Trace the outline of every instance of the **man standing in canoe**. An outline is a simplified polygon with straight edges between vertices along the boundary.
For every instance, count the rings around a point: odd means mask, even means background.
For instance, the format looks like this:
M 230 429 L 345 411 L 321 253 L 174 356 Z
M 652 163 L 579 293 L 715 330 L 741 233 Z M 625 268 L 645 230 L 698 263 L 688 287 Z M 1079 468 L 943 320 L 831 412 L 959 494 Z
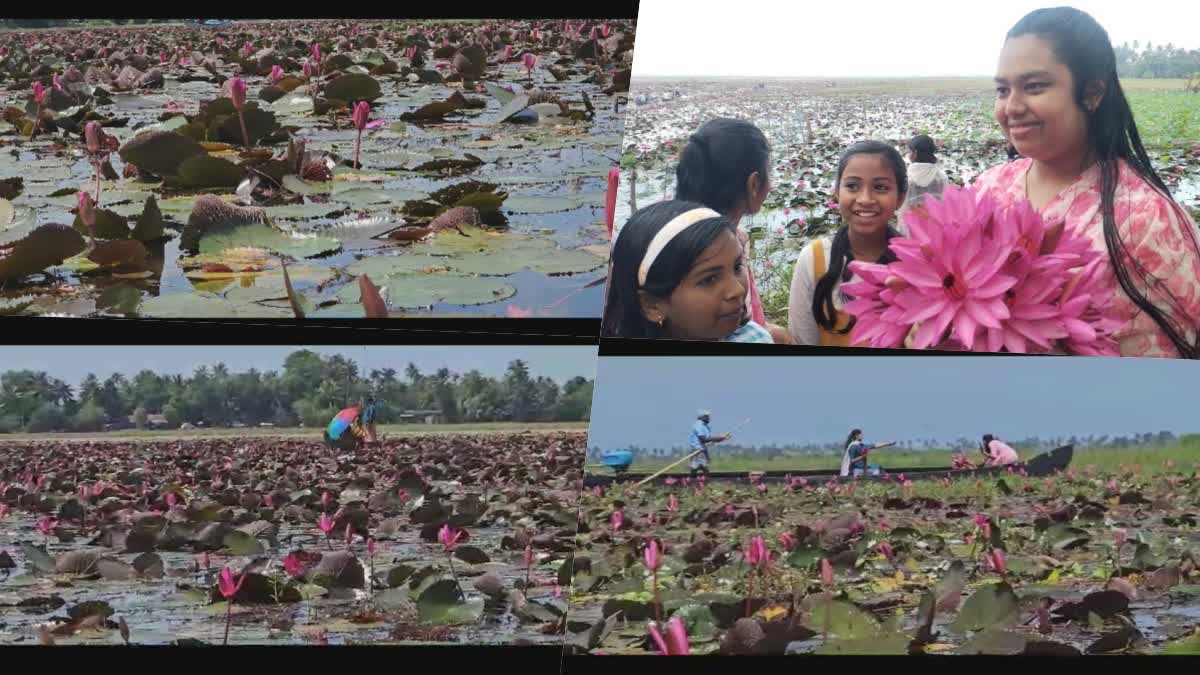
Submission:
M 707 448 L 708 442 L 717 443 L 730 439 L 731 433 L 720 436 L 713 436 L 709 425 L 711 414 L 708 410 L 700 410 L 698 414 L 698 418 L 691 430 L 689 437 L 689 445 L 693 453 L 697 453 L 692 456 L 689 464 L 691 475 L 695 478 L 699 473 L 708 474 L 707 466 L 710 460 Z
M 1019 459 L 1018 455 L 1014 449 L 1005 443 L 990 434 L 985 434 L 983 437 L 982 451 L 986 458 L 985 466 L 1003 466 L 1017 463 Z

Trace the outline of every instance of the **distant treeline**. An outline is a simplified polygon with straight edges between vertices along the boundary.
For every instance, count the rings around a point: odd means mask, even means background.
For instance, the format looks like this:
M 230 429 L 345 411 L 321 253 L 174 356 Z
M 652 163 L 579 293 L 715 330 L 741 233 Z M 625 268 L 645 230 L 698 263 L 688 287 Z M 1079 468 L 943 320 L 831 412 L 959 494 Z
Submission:
M 1074 445 L 1077 449 L 1088 448 L 1111 448 L 1116 449 L 1152 445 L 1167 445 L 1178 441 L 1200 443 L 1200 435 L 1191 434 L 1180 437 L 1169 431 L 1114 436 L 1107 435 L 1063 436 L 1050 438 L 1030 437 L 1019 439 L 1004 438 L 1005 442 L 1020 450 L 1048 450 L 1068 444 Z M 722 443 L 711 447 L 723 457 L 744 457 L 771 458 L 788 456 L 839 455 L 844 450 L 840 441 L 821 444 L 789 445 L 774 444 L 754 446 Z M 971 438 L 961 437 L 952 441 L 941 440 L 934 438 L 911 439 L 897 443 L 898 448 L 915 452 L 961 450 L 968 452 L 977 452 L 983 438 Z M 641 448 L 633 445 L 625 448 L 640 456 L 664 458 L 681 457 L 692 451 L 681 445 L 670 448 Z M 604 451 L 599 448 L 590 448 L 589 455 L 597 459 Z
M 161 375 L 146 369 L 129 376 L 115 373 L 102 381 L 91 373 L 76 387 L 40 371 L 12 370 L 0 373 L 0 433 L 62 431 L 98 431 L 110 426 L 164 426 L 177 429 L 183 423 L 213 427 L 273 425 L 323 427 L 337 411 L 373 393 L 378 401 L 377 421 L 382 424 L 433 419 L 439 422 L 527 422 L 588 421 L 594 381 L 578 376 L 560 386 L 555 380 L 531 373 L 528 363 L 520 359 L 510 362 L 504 376 L 498 379 L 473 370 L 459 374 L 444 367 L 426 374 L 410 362 L 402 373 L 387 367 L 361 372 L 358 363 L 339 354 L 327 357 L 302 349 L 287 356 L 282 372 L 251 370 L 232 374 L 223 363 L 198 367 L 191 376 Z
M 1131 43 L 1125 43 L 1115 48 L 1116 61 L 1118 66 L 1118 75 L 1123 78 L 1178 79 L 1187 79 L 1200 72 L 1200 49 L 1186 50 L 1169 43 L 1165 45 L 1153 45 L 1150 41 L 1142 45 L 1136 40 Z
M 116 25 L 136 25 L 170 23 L 180 23 L 182 19 L 146 19 L 109 19 L 101 21 L 74 19 L 8 19 L 0 20 L 0 25 L 9 28 L 33 29 L 46 28 L 69 27 L 101 23 L 110 23 Z

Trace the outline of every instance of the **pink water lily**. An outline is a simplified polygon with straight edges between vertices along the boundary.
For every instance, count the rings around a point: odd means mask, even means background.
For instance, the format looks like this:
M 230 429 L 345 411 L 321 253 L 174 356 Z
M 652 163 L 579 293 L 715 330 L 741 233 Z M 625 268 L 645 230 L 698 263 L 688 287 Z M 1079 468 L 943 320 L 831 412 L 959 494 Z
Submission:
M 618 530 L 622 527 L 624 521 L 623 514 L 619 511 L 614 511 L 610 517 L 610 523 L 612 528 L 614 532 Z
M 220 593 L 228 602 L 226 623 L 223 644 L 228 644 L 228 639 L 232 607 L 234 598 L 245 582 L 248 576 L 245 574 L 239 575 L 236 579 L 232 570 L 227 566 L 222 568 L 218 581 L 218 585 Z
M 304 562 L 300 556 L 293 552 L 288 554 L 284 559 L 283 563 L 285 571 L 288 575 L 294 578 L 298 578 L 304 576 L 306 572 Z
M 305 80 L 310 81 L 312 80 L 314 73 L 314 69 L 313 65 L 311 61 L 306 60 L 302 67 L 302 72 Z
M 831 589 L 834 584 L 834 576 L 832 566 L 828 559 L 822 557 L 820 565 L 820 574 L 822 583 L 827 589 Z
M 689 655 L 689 644 L 685 626 L 679 616 L 673 616 L 667 623 L 666 635 L 664 636 L 656 622 L 648 622 L 648 634 L 657 647 L 660 655 Z
M 502 58 L 502 60 L 506 62 L 510 60 L 512 56 L 513 50 L 513 44 L 507 44 L 504 48 Z
M 335 523 L 335 519 L 326 513 L 321 513 L 317 520 L 318 527 L 326 536 L 327 545 L 332 551 L 332 547 L 329 541 L 329 534 L 334 529 Z
M 778 540 L 781 547 L 786 551 L 790 551 L 794 549 L 797 543 L 795 537 L 789 533 L 785 532 L 778 535 Z
M 661 564 L 661 559 L 659 545 L 655 539 L 649 539 L 643 553 L 643 557 L 646 568 L 656 573 Z
M 888 542 L 881 542 L 878 546 L 880 552 L 889 563 L 894 563 L 894 550 Z
M 1002 577 L 1004 577 L 1006 573 L 1006 560 L 1005 555 L 1002 549 L 994 548 L 988 555 L 988 561 L 991 567 Z
M 94 246 L 95 232 L 95 220 L 96 214 L 94 201 L 89 193 L 85 191 L 80 191 L 77 195 L 77 204 L 80 220 L 88 229 L 91 242 Z
M 745 559 L 747 563 L 754 567 L 761 568 L 765 567 L 768 563 L 770 559 L 770 555 L 764 539 L 761 535 L 756 535 L 750 541 L 745 555 Z
M 273 84 L 278 82 L 284 76 L 284 72 L 282 68 L 278 64 L 274 65 L 273 64 L 269 77 L 270 80 Z
M 242 50 L 243 57 L 247 59 L 251 57 L 255 52 L 253 45 L 250 41 L 245 41 Z
M 10 512 L 10 508 L 7 504 L 0 502 L 0 518 L 4 517 Z
M 244 146 L 249 147 L 250 143 L 247 128 L 245 123 L 244 110 L 247 100 L 247 83 L 241 78 L 235 77 L 230 80 L 230 97 L 233 105 L 238 115 L 244 143 Z
M 459 541 L 465 537 L 465 530 L 457 529 L 451 527 L 447 524 L 442 526 L 438 533 L 438 540 L 443 546 L 445 550 L 449 552 L 454 550 L 457 546 Z
M 531 52 L 525 52 L 522 58 L 523 65 L 527 70 L 530 79 L 532 79 L 532 73 L 537 64 L 539 57 Z

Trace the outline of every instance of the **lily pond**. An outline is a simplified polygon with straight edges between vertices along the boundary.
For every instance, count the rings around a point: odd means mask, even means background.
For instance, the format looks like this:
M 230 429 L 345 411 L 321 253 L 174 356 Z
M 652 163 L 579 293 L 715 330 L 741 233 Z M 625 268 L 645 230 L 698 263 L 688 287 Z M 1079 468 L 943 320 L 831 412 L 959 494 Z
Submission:
M 1010 473 L 1002 478 L 934 481 L 833 482 L 817 487 L 802 480 L 698 484 L 685 479 L 634 490 L 628 483 L 584 493 L 567 625 L 569 650 L 597 654 L 637 654 L 660 651 L 647 631 L 647 621 L 681 619 L 692 654 L 1017 654 L 1200 653 L 1200 530 L 1197 525 L 1200 496 L 1200 467 L 1178 467 L 1166 462 L 1156 466 L 1076 467 L 1043 480 Z M 658 556 L 647 556 L 651 540 L 658 546 Z
M 690 134 L 711 118 L 722 116 L 750 120 L 763 131 L 772 146 L 771 191 L 761 211 L 740 223 L 751 236 L 751 266 L 770 321 L 786 326 L 788 294 L 796 256 L 810 238 L 824 236 L 840 226 L 840 213 L 828 204 L 841 151 L 853 141 L 870 138 L 894 144 L 907 159 L 907 142 L 916 134 L 929 134 L 937 145 L 939 163 L 951 182 L 968 185 L 981 171 L 1008 161 L 1001 132 L 993 117 L 994 84 L 985 79 L 839 80 L 777 80 L 764 83 L 730 80 L 636 78 L 622 142 L 622 172 L 614 220 L 619 229 L 635 208 L 674 196 L 676 158 Z M 1123 80 L 1151 161 L 1177 200 L 1200 219 L 1200 96 L 1187 91 L 1180 80 Z
M 238 22 L 217 30 L 177 25 L 0 33 L 0 313 L 35 315 L 175 317 L 364 317 L 357 278 L 366 276 L 382 293 L 389 316 L 599 317 L 603 296 L 607 173 L 618 162 L 634 37 L 632 21 L 487 21 L 431 22 L 322 20 Z M 80 214 L 82 192 L 95 203 Z
M 290 644 L 468 643 L 479 644 L 559 644 L 567 610 L 562 574 L 576 531 L 577 482 L 586 436 L 578 432 L 526 432 L 389 438 L 354 454 L 340 455 L 320 443 L 291 439 L 235 438 L 132 442 L 41 441 L 7 446 L 0 462 L 0 644 Z

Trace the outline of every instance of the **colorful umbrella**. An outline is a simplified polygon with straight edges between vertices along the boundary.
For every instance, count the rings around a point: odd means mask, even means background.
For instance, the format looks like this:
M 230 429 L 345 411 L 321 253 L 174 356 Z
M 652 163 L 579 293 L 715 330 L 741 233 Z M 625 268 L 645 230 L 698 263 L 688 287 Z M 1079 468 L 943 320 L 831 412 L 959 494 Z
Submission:
M 328 427 L 327 432 L 331 439 L 337 440 L 344 431 L 350 427 L 359 414 L 359 408 L 355 407 L 351 407 L 340 411 L 333 419 Z

